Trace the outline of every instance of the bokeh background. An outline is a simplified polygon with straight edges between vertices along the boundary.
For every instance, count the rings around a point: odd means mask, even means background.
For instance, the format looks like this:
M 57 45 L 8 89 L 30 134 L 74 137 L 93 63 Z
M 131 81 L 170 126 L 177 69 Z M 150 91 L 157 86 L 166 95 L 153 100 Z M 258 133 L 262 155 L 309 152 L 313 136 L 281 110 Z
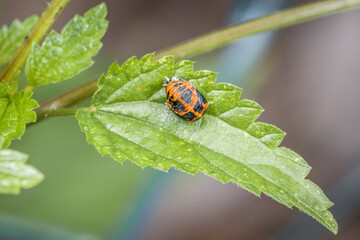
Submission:
M 142 169 L 129 162 L 120 164 L 107 156 L 101 157 L 93 147 L 87 144 L 74 117 L 52 118 L 30 127 L 20 141 L 13 142 L 11 148 L 30 154 L 29 164 L 33 165 L 46 175 L 45 180 L 35 188 L 23 191 L 19 196 L 0 195 L 0 239 L 82 239 L 147 239 L 151 240 L 184 239 L 267 239 L 271 240 L 286 239 L 360 239 L 360 113 L 359 109 L 360 97 L 360 9 L 330 16 L 277 31 L 244 38 L 218 50 L 191 59 L 196 61 L 196 68 L 219 72 L 218 82 L 228 82 L 244 88 L 243 97 L 254 99 L 267 110 L 258 120 L 277 125 L 288 134 L 282 144 L 301 154 L 313 168 L 308 177 L 320 186 L 335 204 L 330 210 L 339 222 L 339 234 L 335 236 L 311 218 L 295 209 L 290 210 L 265 196 L 258 198 L 231 183 L 225 185 L 200 173 L 192 176 L 173 170 L 165 173 L 149 168 Z M 312 1 L 286 0 L 253 1 L 247 0 L 181 0 L 104 0 L 108 7 L 109 29 L 103 40 L 104 45 L 93 67 L 75 78 L 56 85 L 45 86 L 35 90 L 35 99 L 41 101 L 101 75 L 113 61 L 120 63 L 135 54 L 139 57 L 213 30 Z M 46 0 L 0 0 L 0 24 L 9 24 L 16 18 L 23 19 L 32 14 L 40 14 L 46 7 Z M 58 31 L 76 14 L 82 15 L 86 10 L 98 4 L 100 0 L 70 1 L 54 26 Z

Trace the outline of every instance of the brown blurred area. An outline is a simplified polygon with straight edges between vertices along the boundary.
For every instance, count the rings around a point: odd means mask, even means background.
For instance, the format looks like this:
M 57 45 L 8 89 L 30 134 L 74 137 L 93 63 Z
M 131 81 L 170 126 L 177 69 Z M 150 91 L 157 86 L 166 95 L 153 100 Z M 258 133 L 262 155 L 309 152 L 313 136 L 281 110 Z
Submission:
M 219 28 L 224 25 L 226 15 L 231 1 L 203 0 L 198 1 L 156 0 L 147 1 L 143 0 L 114 0 L 110 1 L 92 0 L 84 0 L 80 1 L 72 0 L 67 6 L 54 25 L 54 28 L 58 31 L 76 14 L 81 15 L 92 7 L 102 2 L 106 2 L 108 9 L 108 14 L 107 18 L 110 23 L 108 30 L 103 40 L 104 45 L 102 50 L 102 54 L 108 53 L 115 57 L 124 59 L 134 55 L 141 56 L 150 52 L 154 52 L 187 39 L 210 31 Z M 2 0 L 0 7 L 7 10 L 1 12 L 0 19 L 2 23 L 10 24 L 14 17 L 22 19 L 32 14 L 40 14 L 46 6 L 46 0 L 32 0 L 28 1 L 20 0 Z
M 359 93 L 360 87 L 360 10 L 353 10 L 284 29 L 279 32 L 265 60 L 269 70 L 264 83 L 253 98 L 266 110 L 259 120 L 278 126 L 288 134 L 281 145 L 290 148 L 301 155 L 313 168 L 308 177 L 322 188 L 327 195 L 332 186 L 355 166 L 359 164 L 360 148 L 360 97 Z M 141 232 L 141 239 L 180 239 L 241 239 L 252 240 L 269 239 L 292 219 L 304 214 L 295 209 L 290 210 L 265 196 L 258 198 L 230 183 L 224 185 L 202 174 L 191 176 L 178 173 L 161 202 L 154 205 L 156 209 L 147 226 L 138 226 Z M 182 41 L 224 26 L 232 1 L 203 0 L 199 1 L 131 0 L 112 1 L 107 0 L 109 28 L 103 42 L 104 46 L 101 54 L 106 55 L 119 62 L 133 55 L 141 56 L 149 52 L 154 52 Z M 40 14 L 45 7 L 45 0 L 2 0 L 1 5 L 1 23 L 9 24 L 15 16 L 21 19 L 34 13 Z M 319 233 L 319 239 L 360 239 L 360 210 L 344 222 L 339 222 L 339 233 L 336 237 L 326 230 Z M 88 0 L 86 1 L 71 1 L 54 27 L 58 30 L 76 13 L 81 14 L 102 1 Z M 310 223 L 323 228 L 309 217 L 305 217 Z M 198 57 L 198 61 L 206 61 L 206 56 Z M 305 2 L 298 0 L 297 5 Z

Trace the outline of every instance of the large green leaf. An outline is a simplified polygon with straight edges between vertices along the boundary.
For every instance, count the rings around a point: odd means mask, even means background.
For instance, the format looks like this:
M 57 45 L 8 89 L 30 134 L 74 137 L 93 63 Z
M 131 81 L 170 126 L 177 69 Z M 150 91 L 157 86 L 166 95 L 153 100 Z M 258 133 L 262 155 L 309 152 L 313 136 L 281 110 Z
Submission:
M 33 99 L 31 99 L 32 93 L 31 91 L 27 91 L 15 92 L 13 90 L 9 85 L 9 84 L 4 81 L 0 83 L 0 137 L 3 137 L 5 140 L 5 147 L 9 146 L 12 139 L 20 138 L 24 133 L 26 128 L 25 124 L 29 122 L 34 122 L 36 119 L 36 114 L 33 110 L 39 106 L 37 102 Z
M 10 27 L 4 26 L 0 29 L 0 66 L 10 61 L 13 56 L 18 50 L 28 34 L 33 27 L 37 21 L 38 17 L 34 15 L 27 18 L 22 22 L 16 19 L 12 23 Z
M 311 167 L 297 154 L 291 150 L 278 146 L 286 134 L 275 126 L 258 122 L 254 122 L 263 110 L 258 104 L 250 100 L 239 100 L 242 90 L 232 85 L 223 83 L 215 84 L 216 73 L 205 71 L 193 72 L 193 62 L 183 61 L 175 64 L 172 56 L 163 58 L 155 62 L 153 54 L 148 54 L 139 61 L 136 57 L 130 58 L 121 67 L 115 63 L 110 67 L 107 75 L 99 78 L 99 89 L 95 94 L 90 108 L 78 110 L 76 117 L 89 143 L 93 144 L 101 154 L 109 154 L 115 159 L 121 162 L 127 159 L 143 167 L 148 166 L 165 171 L 172 167 L 191 174 L 195 174 L 200 171 L 224 183 L 232 181 L 258 196 L 262 192 L 288 207 L 295 206 L 316 219 L 333 232 L 337 233 L 337 224 L 331 213 L 327 210 L 332 204 L 317 185 L 305 179 Z M 210 103 L 208 111 L 201 120 L 191 123 L 179 118 L 165 106 L 165 91 L 162 85 L 165 78 L 170 76 L 184 77 L 191 81 Z
M 43 174 L 33 167 L 25 164 L 26 160 L 28 159 L 28 155 L 19 152 L 14 150 L 8 149 L 3 149 L 6 140 L 2 137 L 0 137 L 0 193 L 19 194 L 21 189 L 31 188 L 37 184 L 44 178 Z
M 102 46 L 101 39 L 107 30 L 108 22 L 104 19 L 107 13 L 106 5 L 103 3 L 87 11 L 83 17 L 76 15 L 63 29 L 61 35 L 53 31 L 47 36 L 41 47 L 35 44 L 27 61 L 26 68 L 26 74 L 30 86 L 35 87 L 40 85 L 58 82 L 72 77 L 83 71 L 93 64 L 92 57 L 96 55 Z

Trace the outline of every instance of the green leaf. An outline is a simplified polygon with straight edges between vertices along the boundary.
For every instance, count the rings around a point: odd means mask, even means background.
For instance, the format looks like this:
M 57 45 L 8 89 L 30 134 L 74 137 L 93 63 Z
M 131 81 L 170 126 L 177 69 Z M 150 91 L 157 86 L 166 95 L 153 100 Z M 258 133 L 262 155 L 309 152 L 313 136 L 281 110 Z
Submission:
M 25 189 L 30 188 L 38 184 L 44 178 L 43 174 L 33 167 L 25 164 L 26 160 L 28 159 L 28 155 L 19 152 L 14 150 L 8 149 L 3 149 L 5 140 L 0 136 L 1 145 L 2 145 L 0 152 L 0 193 L 15 194 L 19 194 L 21 188 Z
M 87 11 L 83 17 L 76 15 L 63 29 L 61 35 L 53 31 L 47 36 L 41 47 L 35 44 L 27 61 L 26 68 L 26 74 L 30 86 L 34 87 L 46 84 L 59 82 L 75 76 L 89 67 L 93 64 L 92 57 L 96 55 L 102 46 L 101 39 L 107 30 L 108 22 L 104 19 L 107 13 L 106 5 L 103 3 Z
M 31 99 L 32 93 L 31 91 L 12 92 L 13 90 L 8 83 L 3 81 L 0 84 L 0 136 L 5 138 L 5 146 L 8 147 L 12 139 L 20 138 L 24 134 L 26 126 L 24 125 L 27 123 L 36 121 L 36 114 L 33 110 L 39 106 L 37 102 L 33 99 Z
M 143 167 L 148 166 L 165 171 L 172 167 L 191 174 L 195 174 L 200 171 L 224 183 L 234 182 L 258 196 L 262 192 L 288 207 L 295 206 L 311 216 L 335 233 L 337 232 L 337 224 L 331 213 L 327 210 L 332 204 L 317 185 L 305 179 L 311 168 L 301 157 L 291 150 L 283 147 L 278 147 L 285 135 L 278 127 L 264 123 L 254 122 L 264 110 L 258 104 L 250 100 L 239 100 L 242 90 L 232 85 L 223 83 L 215 84 L 216 73 L 205 71 L 193 72 L 193 62 L 185 61 L 174 64 L 173 56 L 165 57 L 154 63 L 154 54 L 148 54 L 139 61 L 134 57 L 130 58 L 121 67 L 115 63 L 110 67 L 107 75 L 101 77 L 98 83 L 99 87 L 93 98 L 92 107 L 78 110 L 76 117 L 89 143 L 93 144 L 101 154 L 109 154 L 121 163 L 127 159 Z M 184 77 L 194 84 L 209 102 L 209 109 L 202 119 L 193 123 L 180 119 L 165 106 L 165 91 L 162 85 L 165 78 L 170 76 Z
M 33 28 L 38 19 L 38 16 L 34 15 L 25 19 L 22 23 L 17 19 L 13 21 L 10 27 L 4 26 L 0 29 L 0 66 L 10 61 L 11 59 L 16 53 L 19 49 L 32 28 Z

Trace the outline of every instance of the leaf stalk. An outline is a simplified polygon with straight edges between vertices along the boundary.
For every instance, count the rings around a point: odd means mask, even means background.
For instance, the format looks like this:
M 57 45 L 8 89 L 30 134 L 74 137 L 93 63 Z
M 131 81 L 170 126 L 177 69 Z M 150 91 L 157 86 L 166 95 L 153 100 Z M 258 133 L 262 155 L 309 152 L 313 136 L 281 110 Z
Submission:
M 60 109 L 54 109 L 38 110 L 36 111 L 37 115 L 37 121 L 40 121 L 46 118 L 51 117 L 62 116 L 75 115 L 77 110 L 80 108 L 62 108 Z

